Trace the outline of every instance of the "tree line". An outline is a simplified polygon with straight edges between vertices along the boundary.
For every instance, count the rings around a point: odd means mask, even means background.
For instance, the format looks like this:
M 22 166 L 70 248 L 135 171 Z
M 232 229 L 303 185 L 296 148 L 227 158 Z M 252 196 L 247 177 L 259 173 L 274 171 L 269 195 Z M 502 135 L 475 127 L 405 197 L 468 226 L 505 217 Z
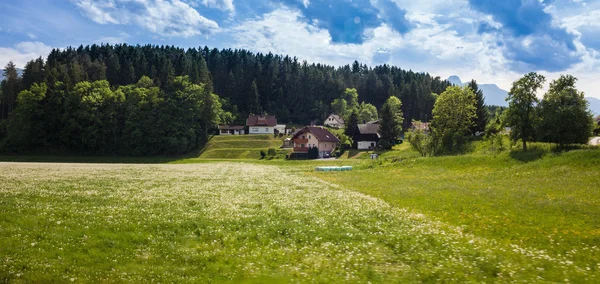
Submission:
M 3 105 L 9 113 L 14 107 L 16 95 L 23 90 L 29 89 L 33 83 L 46 82 L 50 88 L 57 82 L 62 82 L 67 90 L 72 90 L 78 82 L 107 80 L 112 87 L 134 84 L 144 76 L 149 77 L 160 89 L 176 76 L 188 76 L 190 81 L 195 84 L 212 82 L 215 94 L 228 99 L 240 114 L 237 122 L 241 123 L 246 114 L 264 112 L 276 115 L 281 122 L 305 124 L 314 119 L 324 119 L 331 110 L 331 103 L 342 95 L 347 88 L 356 88 L 360 100 L 380 108 L 389 96 L 396 96 L 404 102 L 403 109 L 405 120 L 430 120 L 434 102 L 433 93 L 440 94 L 450 83 L 428 74 L 403 70 L 394 66 L 382 65 L 371 68 L 356 61 L 348 65 L 336 67 L 315 63 L 300 62 L 294 57 L 250 52 L 245 50 L 194 48 L 185 49 L 171 46 L 158 46 L 150 45 L 139 46 L 121 45 L 94 45 L 52 50 L 46 60 L 39 58 L 26 64 L 21 83 L 9 86 L 4 95 Z M 8 117 L 6 111 L 1 118 Z
M 493 143 L 502 143 L 501 132 L 508 128 L 512 143 L 522 142 L 522 149 L 526 151 L 528 142 L 548 142 L 558 144 L 560 148 L 570 144 L 586 144 L 596 124 L 583 93 L 575 88 L 577 79 L 570 75 L 563 75 L 550 83 L 549 89 L 540 101 L 537 94 L 546 80 L 543 76 L 532 71 L 513 83 L 508 97 L 509 107 L 505 109 L 498 109 L 495 118 L 488 121 L 483 115 L 479 114 L 478 91 L 476 84 L 472 84 L 462 87 L 452 86 L 447 88 L 438 98 L 435 103 L 429 133 L 422 131 L 411 131 L 408 136 L 408 140 L 413 148 L 424 156 L 442 153 L 454 153 L 463 151 L 474 134 L 483 134 Z M 484 133 L 475 132 L 485 124 Z
M 403 121 L 431 119 L 436 96 L 450 85 L 447 81 L 422 73 L 403 70 L 394 66 L 382 65 L 371 68 L 356 61 L 348 65 L 336 67 L 315 63 L 300 62 L 294 57 L 250 52 L 245 50 L 194 48 L 184 49 L 171 46 L 137 45 L 91 45 L 52 50 L 47 57 L 28 61 L 20 77 L 12 61 L 5 67 L 3 80 L 0 85 L 0 149 L 5 152 L 50 149 L 95 153 L 110 153 L 143 155 L 181 153 L 198 145 L 205 135 L 219 123 L 244 124 L 248 113 L 274 113 L 281 123 L 307 124 L 315 119 L 323 121 L 329 113 L 340 111 L 357 111 L 362 120 L 377 119 L 377 111 L 391 95 L 402 100 Z M 218 107 L 213 111 L 227 118 L 219 120 L 205 114 L 209 112 L 204 104 Z M 215 99 L 209 101 L 208 94 L 215 95 Z M 349 95 L 347 89 L 354 89 Z M 342 101 L 350 103 L 346 107 Z
M 70 153 L 125 155 L 140 156 L 144 155 L 177 154 L 189 152 L 205 141 L 209 130 L 221 122 L 233 119 L 232 114 L 222 110 L 222 99 L 212 93 L 210 85 L 192 83 L 187 76 L 174 77 L 160 89 L 149 77 L 143 76 L 137 83 L 113 87 L 107 80 L 89 81 L 81 81 L 69 88 L 61 80 L 50 84 L 46 82 L 34 82 L 29 89 L 20 92 L 16 99 L 16 105 L 9 118 L 0 121 L 0 150 L 12 153 L 39 151 L 43 153 L 61 151 Z

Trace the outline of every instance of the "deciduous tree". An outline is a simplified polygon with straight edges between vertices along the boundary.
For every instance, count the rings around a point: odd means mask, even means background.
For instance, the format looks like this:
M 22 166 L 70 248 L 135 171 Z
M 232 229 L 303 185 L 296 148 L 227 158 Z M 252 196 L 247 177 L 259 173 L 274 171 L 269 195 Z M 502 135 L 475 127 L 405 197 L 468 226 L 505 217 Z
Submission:
M 562 75 L 558 79 L 551 82 L 548 92 L 545 94 L 538 107 L 539 119 L 539 125 L 536 127 L 541 141 L 557 143 L 561 146 L 575 143 L 586 144 L 593 128 L 593 117 L 591 113 L 588 109 L 588 103 L 584 96 L 584 93 L 579 91 L 575 88 L 576 78 L 570 75 Z
M 545 78 L 544 76 L 533 72 L 531 72 L 513 83 L 509 94 L 506 100 L 510 103 L 505 115 L 505 124 L 512 128 L 511 133 L 511 139 L 516 142 L 520 139 L 522 142 L 523 150 L 527 150 L 527 142 L 532 140 L 535 134 L 534 126 L 535 116 L 535 105 L 538 101 L 536 94 L 537 94 L 538 89 L 542 88 Z

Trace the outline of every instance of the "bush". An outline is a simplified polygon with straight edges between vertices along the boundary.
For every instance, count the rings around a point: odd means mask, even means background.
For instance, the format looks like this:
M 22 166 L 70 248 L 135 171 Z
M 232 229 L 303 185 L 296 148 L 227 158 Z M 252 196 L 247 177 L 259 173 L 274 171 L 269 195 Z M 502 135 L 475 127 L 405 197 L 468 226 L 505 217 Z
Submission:
M 430 135 L 425 134 L 423 131 L 416 131 L 410 130 L 412 131 L 408 132 L 407 139 L 411 145 L 411 148 L 419 153 L 423 157 L 429 156 L 433 156 L 435 148 L 434 138 Z
M 260 152 L 261 158 L 265 158 L 266 154 L 264 150 L 261 150 Z
M 319 156 L 319 151 L 317 147 L 311 147 L 313 148 L 309 148 L 308 154 L 308 158 L 311 159 L 317 159 Z
M 276 150 L 273 148 L 269 148 L 268 151 L 268 156 L 276 156 Z

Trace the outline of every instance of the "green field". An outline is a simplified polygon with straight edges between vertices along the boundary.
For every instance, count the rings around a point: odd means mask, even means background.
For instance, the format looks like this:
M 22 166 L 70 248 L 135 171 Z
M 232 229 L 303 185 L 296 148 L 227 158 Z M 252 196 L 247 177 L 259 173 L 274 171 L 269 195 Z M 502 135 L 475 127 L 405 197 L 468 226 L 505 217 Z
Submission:
M 379 283 L 402 282 L 599 282 L 600 275 L 600 150 L 587 149 L 555 154 L 546 150 L 524 153 L 504 152 L 494 156 L 478 151 L 468 155 L 418 159 L 406 145 L 400 145 L 376 162 L 360 158 L 330 161 L 211 161 L 204 159 L 175 160 L 181 165 L 146 164 L 0 163 L 0 282 L 196 282 L 261 283 L 284 282 L 366 282 Z M 352 172 L 315 173 L 313 168 L 322 165 L 354 165 Z M 241 149 L 231 138 L 222 149 Z

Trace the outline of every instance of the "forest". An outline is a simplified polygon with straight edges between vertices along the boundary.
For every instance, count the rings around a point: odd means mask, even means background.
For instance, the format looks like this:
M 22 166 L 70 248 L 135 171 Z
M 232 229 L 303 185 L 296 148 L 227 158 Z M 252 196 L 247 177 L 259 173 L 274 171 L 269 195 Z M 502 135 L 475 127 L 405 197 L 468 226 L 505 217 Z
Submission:
M 246 50 L 195 48 L 184 49 L 172 46 L 136 45 L 94 45 L 52 50 L 46 59 L 38 58 L 27 63 L 21 77 L 17 74 L 15 65 L 10 63 L 5 67 L 0 96 L 0 148 L 3 152 L 40 151 L 70 151 L 88 153 L 146 155 L 184 153 L 199 145 L 219 123 L 243 124 L 249 113 L 267 113 L 276 115 L 280 123 L 306 124 L 315 119 L 322 120 L 333 110 L 332 102 L 344 96 L 345 89 L 354 88 L 358 91 L 358 100 L 380 108 L 390 96 L 398 97 L 402 102 L 404 129 L 413 120 L 427 121 L 431 119 L 436 96 L 444 91 L 451 83 L 439 78 L 387 65 L 371 67 L 356 61 L 348 65 L 336 67 L 315 63 L 301 62 L 295 57 L 250 52 Z

